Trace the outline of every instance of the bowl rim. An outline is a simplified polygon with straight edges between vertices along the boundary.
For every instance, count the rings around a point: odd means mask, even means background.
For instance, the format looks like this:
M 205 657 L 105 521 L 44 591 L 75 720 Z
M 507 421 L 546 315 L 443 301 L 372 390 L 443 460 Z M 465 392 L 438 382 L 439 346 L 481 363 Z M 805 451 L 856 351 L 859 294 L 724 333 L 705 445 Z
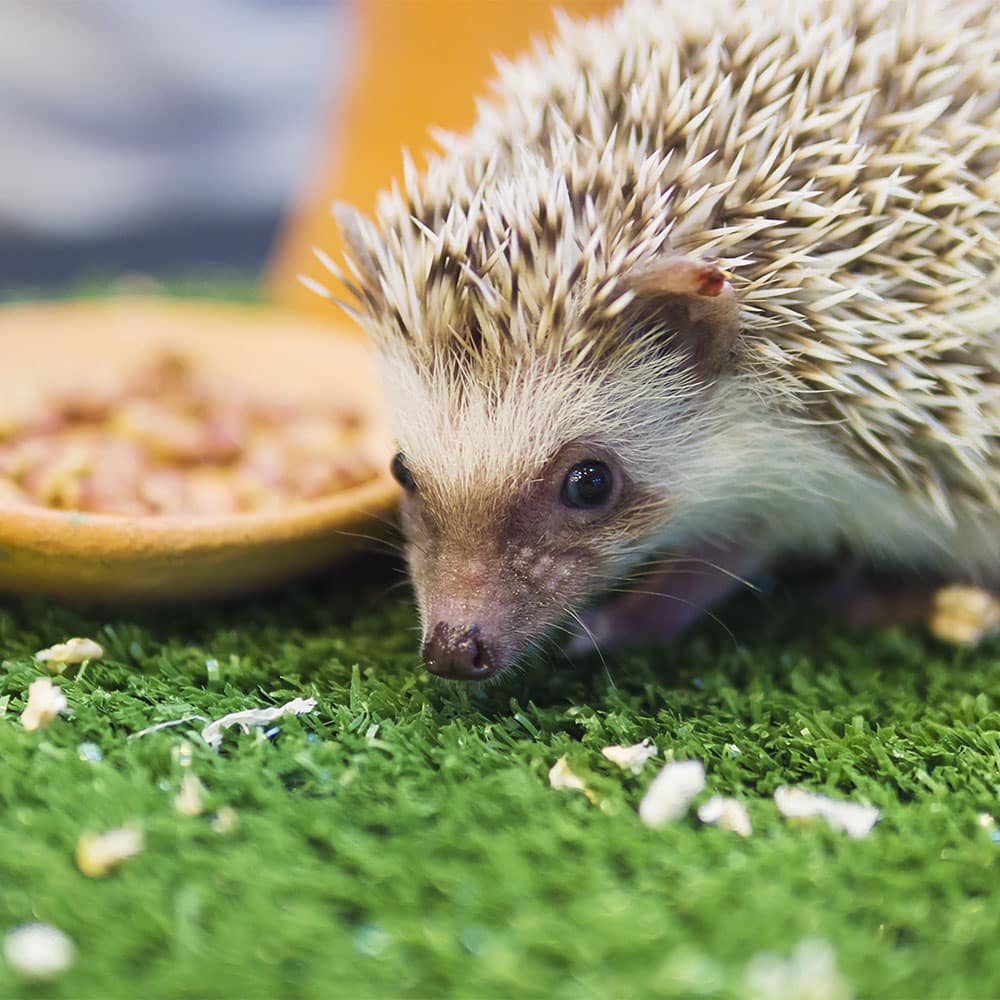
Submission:
M 57 551 L 61 555 L 88 554 L 96 550 L 109 557 L 135 553 L 138 547 L 150 555 L 268 543 L 300 537 L 326 525 L 332 534 L 358 519 L 382 516 L 392 507 L 399 488 L 386 474 L 323 498 L 291 504 L 274 510 L 243 512 L 227 515 L 154 515 L 132 516 L 53 509 L 34 505 L 10 508 L 0 513 L 0 548 L 19 547 Z

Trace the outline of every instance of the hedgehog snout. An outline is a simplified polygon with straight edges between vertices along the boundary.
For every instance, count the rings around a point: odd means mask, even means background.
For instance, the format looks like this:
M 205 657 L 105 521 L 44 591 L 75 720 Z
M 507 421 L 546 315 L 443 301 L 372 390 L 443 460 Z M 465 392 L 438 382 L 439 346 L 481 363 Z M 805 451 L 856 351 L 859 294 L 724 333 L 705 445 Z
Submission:
M 432 673 L 442 677 L 458 680 L 485 680 L 498 671 L 478 624 L 464 625 L 452 625 L 440 620 L 431 629 L 422 648 L 422 655 L 426 668 Z

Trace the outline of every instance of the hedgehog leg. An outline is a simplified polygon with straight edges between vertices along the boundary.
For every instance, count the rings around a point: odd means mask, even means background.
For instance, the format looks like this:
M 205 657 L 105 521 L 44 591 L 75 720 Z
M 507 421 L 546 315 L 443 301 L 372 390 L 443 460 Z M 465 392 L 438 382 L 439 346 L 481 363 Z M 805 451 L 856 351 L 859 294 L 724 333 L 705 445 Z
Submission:
M 832 583 L 821 591 L 822 601 L 833 615 L 851 628 L 886 628 L 893 625 L 927 620 L 933 605 L 934 595 L 940 583 L 925 581 L 915 581 L 892 575 L 871 573 L 852 561 L 841 566 Z
M 868 573 L 846 569 L 823 594 L 825 602 L 835 615 L 851 627 L 881 629 L 894 625 L 915 623 L 926 624 L 931 632 L 939 638 L 961 645 L 974 645 L 981 639 L 1000 633 L 1000 588 L 972 585 L 967 582 L 918 580 Z
M 752 579 L 761 575 L 768 567 L 771 559 L 760 552 L 714 547 L 705 547 L 670 559 L 649 575 L 636 580 L 620 599 L 594 609 L 583 616 L 583 623 L 590 632 L 574 638 L 566 647 L 569 653 L 584 653 L 597 645 L 602 649 L 612 649 L 630 645 L 663 641 L 673 638 L 696 622 L 704 614 L 739 589 L 753 588 Z

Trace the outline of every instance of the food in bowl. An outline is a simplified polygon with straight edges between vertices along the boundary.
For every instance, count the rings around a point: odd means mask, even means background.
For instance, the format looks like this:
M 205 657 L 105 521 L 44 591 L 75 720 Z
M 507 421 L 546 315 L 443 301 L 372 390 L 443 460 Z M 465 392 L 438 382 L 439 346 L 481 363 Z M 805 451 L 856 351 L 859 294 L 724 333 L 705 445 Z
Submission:
M 32 420 L 9 421 L 0 430 L 0 506 L 38 505 L 54 509 L 117 515 L 221 515 L 267 510 L 324 497 L 373 479 L 379 470 L 368 450 L 363 415 L 357 408 L 312 400 L 295 403 L 259 398 L 200 372 L 192 361 L 178 354 L 164 354 L 129 374 L 115 387 L 88 385 L 85 378 L 77 392 L 48 395 Z

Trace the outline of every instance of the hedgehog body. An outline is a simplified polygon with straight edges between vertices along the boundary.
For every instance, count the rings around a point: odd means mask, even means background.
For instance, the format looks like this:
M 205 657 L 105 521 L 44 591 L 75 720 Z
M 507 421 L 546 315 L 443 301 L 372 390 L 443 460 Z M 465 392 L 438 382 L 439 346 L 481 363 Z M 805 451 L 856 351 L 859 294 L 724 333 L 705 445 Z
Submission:
M 469 135 L 440 137 L 442 151 L 380 200 L 375 221 L 346 218 L 353 258 L 352 304 L 380 351 L 405 467 L 404 521 L 431 665 L 459 676 L 462 658 L 480 660 L 483 676 L 507 665 L 568 613 L 655 553 L 683 553 L 702 544 L 752 548 L 767 555 L 848 547 L 868 557 L 987 582 L 1000 579 L 1000 12 L 992 0 L 721 0 L 690 7 L 675 0 L 631 0 L 606 21 L 562 22 L 556 40 L 501 68 L 495 91 Z M 568 475 L 588 462 L 608 474 L 602 503 L 567 503 Z

